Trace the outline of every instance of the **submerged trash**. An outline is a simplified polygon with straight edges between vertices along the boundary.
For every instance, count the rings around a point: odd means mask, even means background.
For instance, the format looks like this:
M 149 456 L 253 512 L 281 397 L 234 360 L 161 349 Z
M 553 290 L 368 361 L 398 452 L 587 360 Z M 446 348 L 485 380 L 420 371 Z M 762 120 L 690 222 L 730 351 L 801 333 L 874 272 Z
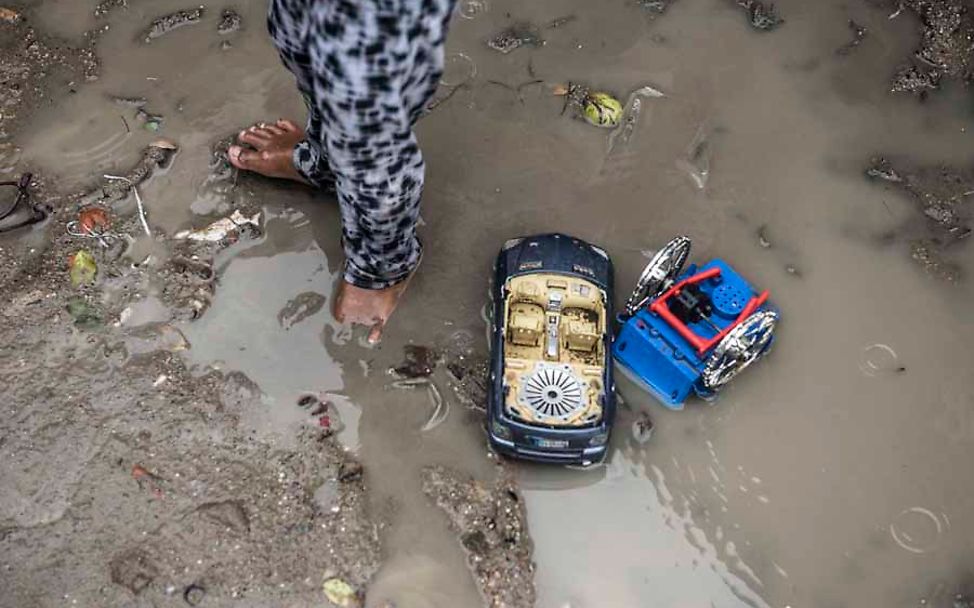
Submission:
M 645 412 L 640 412 L 632 424 L 632 437 L 640 444 L 646 444 L 650 439 L 654 430 L 654 424 L 649 415 Z
M 94 283 L 97 273 L 97 265 L 93 255 L 85 249 L 81 249 L 69 257 L 69 274 L 73 287 Z
M 103 320 L 101 314 L 97 308 L 90 303 L 82 296 L 74 296 L 68 300 L 65 307 L 68 313 L 73 319 L 76 326 L 82 329 L 92 329 L 101 325 Z
M 159 476 L 149 471 L 140 465 L 134 464 L 131 473 L 132 478 L 135 479 L 140 489 L 147 490 L 157 499 L 162 499 L 164 495 L 162 484 L 163 479 Z
M 199 23 L 204 12 L 204 7 L 200 6 L 199 8 L 190 10 L 183 10 L 160 17 L 153 21 L 149 28 L 145 32 L 143 37 L 144 43 L 149 43 L 153 40 L 169 33 L 174 30 L 184 26 Z
M 630 94 L 624 107 L 622 118 L 619 124 L 609 137 L 608 148 L 610 154 L 616 152 L 619 148 L 630 145 L 634 140 L 642 108 L 642 98 L 662 98 L 666 95 L 650 85 L 646 85 L 637 89 Z
M 358 605 L 358 598 L 355 589 L 349 584 L 340 578 L 335 577 L 324 580 L 323 587 L 325 595 L 332 604 L 341 608 L 351 608 Z
M 196 241 L 219 242 L 234 236 L 243 228 L 249 226 L 259 230 L 260 211 L 249 217 L 244 216 L 239 210 L 235 210 L 229 217 L 218 220 L 206 227 L 198 230 L 184 230 L 175 234 L 173 238 Z
M 853 20 L 850 19 L 848 23 L 849 28 L 853 31 L 853 39 L 840 47 L 835 51 L 838 55 L 843 56 L 847 55 L 854 49 L 860 45 L 865 38 L 867 33 L 867 28 L 858 24 Z
M 768 228 L 767 225 L 761 225 L 757 230 L 757 234 L 759 245 L 763 248 L 767 249 L 772 247 L 772 243 L 767 236 L 767 232 Z
M 777 14 L 773 3 L 766 4 L 760 0 L 737 0 L 737 5 L 744 9 L 747 13 L 750 25 L 756 29 L 764 31 L 769 31 L 784 23 L 783 19 Z
M 422 386 L 426 387 L 428 395 L 433 405 L 433 409 L 431 414 L 420 430 L 425 432 L 433 429 L 440 425 L 448 417 L 450 410 L 449 404 L 444 400 L 438 387 L 428 378 L 421 377 L 412 379 L 400 380 L 392 383 L 390 387 L 402 389 L 410 389 Z
M 31 173 L 25 173 L 17 180 L 0 182 L 0 193 L 5 193 L 5 186 L 16 190 L 15 194 L 8 195 L 0 194 L 0 233 L 5 232 L 30 225 L 46 219 L 50 211 L 48 206 L 37 204 L 31 205 L 29 187 L 33 177 Z
M 429 347 L 412 344 L 404 345 L 404 361 L 398 366 L 391 370 L 393 374 L 402 378 L 410 379 L 422 377 L 427 377 L 432 374 L 437 363 L 437 355 L 435 351 Z
M 20 14 L 12 9 L 4 7 L 0 7 L 0 21 L 11 23 L 16 23 L 20 18 Z
M 487 47 L 505 54 L 509 53 L 522 46 L 527 46 L 538 47 L 542 46 L 546 43 L 541 36 L 540 30 L 532 24 L 528 23 L 520 23 L 507 28 L 498 33 L 487 41 Z
M 232 33 L 240 29 L 242 24 L 242 18 L 238 12 L 231 8 L 227 8 L 222 11 L 217 28 L 218 34 L 225 35 Z
M 594 92 L 584 85 L 569 82 L 567 85 L 559 85 L 555 87 L 553 94 L 566 97 L 564 110 L 571 106 L 575 115 L 581 117 L 594 126 L 609 128 L 618 126 L 622 115 L 622 105 L 617 99 L 608 93 L 599 91 Z
M 143 202 L 140 195 L 136 184 L 131 180 L 126 177 L 121 176 L 107 175 L 102 176 L 106 179 L 116 181 L 123 181 L 128 183 L 133 194 L 136 200 L 140 221 L 147 236 L 151 236 L 151 231 L 148 224 Z
M 143 128 L 150 131 L 157 131 L 161 129 L 164 120 L 163 116 L 149 113 L 142 108 L 140 108 L 136 113 L 136 118 L 143 124 Z

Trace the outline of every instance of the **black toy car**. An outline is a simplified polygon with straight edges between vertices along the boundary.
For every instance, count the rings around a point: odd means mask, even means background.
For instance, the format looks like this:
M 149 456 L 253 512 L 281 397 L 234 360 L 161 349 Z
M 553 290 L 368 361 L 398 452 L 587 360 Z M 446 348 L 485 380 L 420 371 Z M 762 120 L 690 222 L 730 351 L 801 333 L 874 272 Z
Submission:
M 499 453 L 513 457 L 544 462 L 589 465 L 603 460 L 616 410 L 615 391 L 611 361 L 611 340 L 613 268 L 606 251 L 565 234 L 547 234 L 509 240 L 496 259 L 491 297 L 491 349 L 487 430 L 491 447 Z

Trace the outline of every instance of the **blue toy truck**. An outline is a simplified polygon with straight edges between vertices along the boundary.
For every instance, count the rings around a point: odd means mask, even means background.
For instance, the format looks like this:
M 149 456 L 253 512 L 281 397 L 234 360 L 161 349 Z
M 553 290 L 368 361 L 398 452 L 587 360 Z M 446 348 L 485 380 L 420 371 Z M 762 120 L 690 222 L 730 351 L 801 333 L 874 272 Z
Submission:
M 717 391 L 744 369 L 767 353 L 772 343 L 779 314 L 769 301 L 767 291 L 759 292 L 723 260 L 715 259 L 700 267 L 692 264 L 683 271 L 692 245 L 689 238 L 681 236 L 672 240 L 654 256 L 641 275 L 634 291 L 618 319 L 621 326 L 613 346 L 613 354 L 623 372 L 645 388 L 669 409 L 681 409 L 692 392 L 705 399 L 713 398 Z

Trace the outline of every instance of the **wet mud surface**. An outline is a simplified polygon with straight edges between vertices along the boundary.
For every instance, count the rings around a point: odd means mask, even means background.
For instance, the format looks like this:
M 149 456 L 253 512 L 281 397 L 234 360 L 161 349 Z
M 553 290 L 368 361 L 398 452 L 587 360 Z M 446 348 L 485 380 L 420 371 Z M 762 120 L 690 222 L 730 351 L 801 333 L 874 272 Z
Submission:
M 257 120 L 302 116 L 302 103 L 263 33 L 263 2 L 197 6 L 170 2 L 45 0 L 0 8 L 0 182 L 31 170 L 30 198 L 52 210 L 42 223 L 0 235 L 0 374 L 6 414 L 0 422 L 0 606 L 461 606 L 970 606 L 974 486 L 961 465 L 974 457 L 974 385 L 970 383 L 971 287 L 969 94 L 971 7 L 957 0 L 849 3 L 639 1 L 612 5 L 459 1 L 442 86 L 418 129 L 429 167 L 422 231 L 428 257 L 379 348 L 365 348 L 362 334 L 334 322 L 329 311 L 342 257 L 333 196 L 238 174 L 226 161 L 227 135 Z M 487 379 L 483 311 L 491 258 L 511 235 L 562 229 L 605 246 L 616 262 L 620 303 L 652 251 L 677 233 L 694 238 L 693 261 L 723 257 L 771 292 L 785 319 L 773 355 L 740 378 L 714 403 L 691 402 L 683 413 L 663 410 L 636 387 L 620 379 L 621 405 L 607 463 L 587 471 L 498 462 L 486 449 L 483 413 Z M 602 129 L 566 117 L 554 88 L 571 80 L 624 101 L 619 127 Z

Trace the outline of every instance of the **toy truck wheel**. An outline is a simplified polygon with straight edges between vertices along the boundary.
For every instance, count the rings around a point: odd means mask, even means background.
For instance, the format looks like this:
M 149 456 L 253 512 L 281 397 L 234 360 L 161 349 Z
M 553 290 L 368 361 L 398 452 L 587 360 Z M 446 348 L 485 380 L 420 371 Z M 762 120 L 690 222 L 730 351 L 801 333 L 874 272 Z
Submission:
M 754 313 L 728 333 L 715 348 L 707 360 L 701 378 L 704 387 L 712 391 L 716 391 L 731 380 L 748 366 L 766 353 L 770 345 L 779 316 L 775 311 L 766 310 Z
M 643 271 L 638 280 L 635 289 L 625 305 L 625 312 L 627 316 L 632 316 L 652 299 L 660 295 L 675 279 L 681 272 L 689 256 L 691 245 L 690 239 L 685 236 L 679 236 L 673 239 L 657 252 Z

